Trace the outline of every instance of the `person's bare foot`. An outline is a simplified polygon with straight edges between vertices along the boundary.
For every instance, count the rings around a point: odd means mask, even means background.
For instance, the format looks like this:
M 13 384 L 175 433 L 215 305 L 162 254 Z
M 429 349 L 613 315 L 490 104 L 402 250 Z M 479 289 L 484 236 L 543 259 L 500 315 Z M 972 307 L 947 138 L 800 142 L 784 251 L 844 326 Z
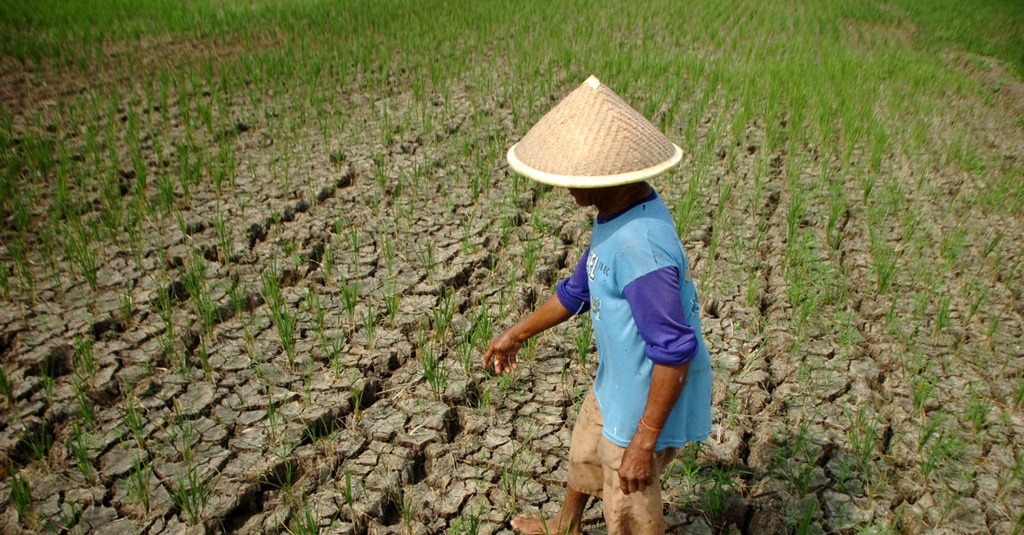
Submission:
M 512 519 L 511 524 L 514 529 L 519 533 L 523 535 L 582 535 L 583 533 L 579 525 L 575 526 L 560 526 L 560 521 L 557 517 L 553 519 L 546 521 L 541 517 L 537 515 L 520 515 Z

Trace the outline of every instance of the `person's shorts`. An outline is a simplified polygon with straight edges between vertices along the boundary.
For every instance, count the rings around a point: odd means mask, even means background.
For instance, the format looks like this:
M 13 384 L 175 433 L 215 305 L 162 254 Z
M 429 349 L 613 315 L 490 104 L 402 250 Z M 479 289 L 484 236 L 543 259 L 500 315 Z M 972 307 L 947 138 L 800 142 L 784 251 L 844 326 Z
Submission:
M 625 448 L 616 445 L 602 435 L 603 422 L 599 405 L 591 390 L 585 398 L 572 434 L 569 454 L 568 485 L 576 490 L 602 499 L 605 519 L 609 535 L 620 533 L 652 535 L 665 533 L 665 525 L 661 495 L 660 475 L 677 452 L 678 448 L 668 448 L 654 453 L 653 479 L 643 492 L 635 492 L 627 496 L 621 492 L 617 471 Z

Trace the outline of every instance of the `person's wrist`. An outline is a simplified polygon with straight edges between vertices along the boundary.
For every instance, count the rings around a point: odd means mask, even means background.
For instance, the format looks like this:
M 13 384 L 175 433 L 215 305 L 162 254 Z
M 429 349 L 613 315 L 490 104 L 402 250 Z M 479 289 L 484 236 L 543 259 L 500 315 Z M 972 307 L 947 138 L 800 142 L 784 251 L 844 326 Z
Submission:
M 529 339 L 531 335 L 525 327 L 518 323 L 510 328 L 512 337 L 516 342 L 520 344 L 525 343 Z
M 641 418 L 636 431 L 633 442 L 637 443 L 637 446 L 647 450 L 653 450 L 660 435 L 661 429 L 648 424 L 643 418 Z

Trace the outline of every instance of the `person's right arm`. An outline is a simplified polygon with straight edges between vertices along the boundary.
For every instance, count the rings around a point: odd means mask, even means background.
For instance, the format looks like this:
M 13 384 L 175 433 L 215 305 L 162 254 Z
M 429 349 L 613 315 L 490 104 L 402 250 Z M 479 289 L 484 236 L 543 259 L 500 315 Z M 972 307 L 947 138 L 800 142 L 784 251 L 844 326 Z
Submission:
M 563 306 L 557 295 L 552 295 L 541 307 L 490 341 L 483 360 L 484 369 L 489 369 L 492 365 L 495 372 L 499 374 L 510 372 L 518 368 L 516 356 L 524 342 L 531 337 L 563 322 L 574 315 Z
M 516 355 L 525 341 L 531 337 L 589 309 L 589 290 L 586 263 L 589 253 L 588 247 L 578 262 L 573 274 L 559 283 L 554 294 L 538 309 L 490 341 L 483 360 L 484 370 L 492 367 L 496 373 L 507 373 L 517 369 Z

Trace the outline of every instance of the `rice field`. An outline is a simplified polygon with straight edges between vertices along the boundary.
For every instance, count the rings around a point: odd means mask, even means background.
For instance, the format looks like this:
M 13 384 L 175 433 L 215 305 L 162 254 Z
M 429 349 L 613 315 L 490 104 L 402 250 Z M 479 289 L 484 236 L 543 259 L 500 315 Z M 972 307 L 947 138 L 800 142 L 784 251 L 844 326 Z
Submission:
M 544 300 L 586 247 L 591 217 L 564 193 L 512 174 L 504 154 L 558 100 L 594 73 L 685 150 L 681 167 L 652 181 L 672 210 L 698 284 L 715 375 L 713 436 L 682 451 L 663 477 L 671 533 L 1023 533 L 1024 529 L 1024 284 L 1024 7 L 1013 1 L 767 2 L 491 2 L 98 0 L 86 3 L 0 0 L 0 531 L 6 533 L 175 533 L 506 534 L 517 512 L 555 513 L 563 494 L 570 429 L 598 362 L 586 316 L 530 341 L 517 374 L 497 377 L 479 367 L 486 341 Z M 584 517 L 587 533 L 606 533 L 599 502 Z

